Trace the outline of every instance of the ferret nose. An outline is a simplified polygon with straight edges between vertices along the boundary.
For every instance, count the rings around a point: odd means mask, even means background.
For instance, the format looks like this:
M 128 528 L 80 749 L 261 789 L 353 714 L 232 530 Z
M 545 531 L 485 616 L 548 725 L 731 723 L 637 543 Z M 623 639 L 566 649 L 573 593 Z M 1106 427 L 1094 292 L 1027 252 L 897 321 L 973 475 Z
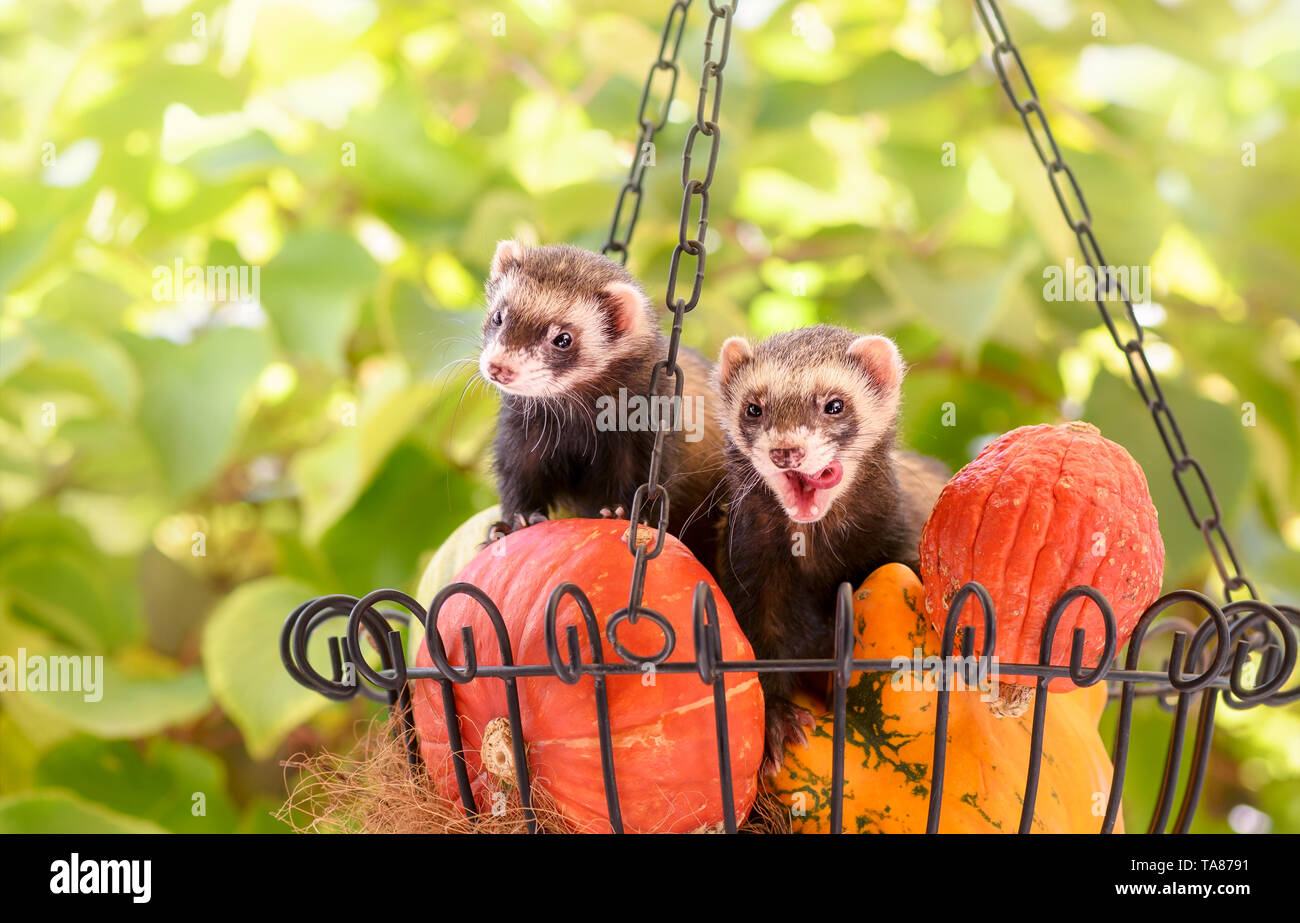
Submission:
M 503 384 L 508 384 L 515 376 L 514 370 L 506 366 L 501 365 L 497 363 L 489 363 L 488 368 L 489 377 L 494 381 Z
M 776 467 L 783 469 L 796 468 L 804 458 L 804 449 L 797 448 L 774 448 L 770 450 L 769 455 Z

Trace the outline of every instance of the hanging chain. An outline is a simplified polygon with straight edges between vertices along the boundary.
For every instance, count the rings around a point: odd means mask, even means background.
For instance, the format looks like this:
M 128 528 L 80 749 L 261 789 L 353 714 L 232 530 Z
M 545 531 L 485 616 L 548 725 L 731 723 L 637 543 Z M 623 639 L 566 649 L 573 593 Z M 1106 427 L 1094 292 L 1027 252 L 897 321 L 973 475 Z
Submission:
M 663 551 L 669 520 L 669 494 L 661 479 L 665 444 L 673 427 L 673 408 L 681 408 L 684 392 L 684 372 L 677 362 L 685 314 L 697 307 L 704 283 L 710 190 L 713 180 L 722 136 L 718 121 L 723 88 L 723 72 L 728 58 L 736 0 L 724 4 L 709 0 L 711 18 L 707 26 L 695 122 L 690 128 L 684 145 L 681 176 L 683 192 L 676 245 L 671 256 L 665 303 L 674 316 L 666 358 L 654 364 L 647 395 L 655 398 L 665 375 L 673 380 L 673 402 L 651 401 L 657 417 L 647 480 L 635 493 L 629 515 L 628 547 L 635 559 L 627 613 L 633 623 L 640 614 L 647 563 Z M 607 251 L 617 251 L 626 259 L 627 247 L 639 208 L 644 157 L 639 155 L 617 204 Z M 652 68 L 651 81 L 656 70 L 670 66 L 676 82 L 677 65 L 664 62 L 663 54 L 673 33 L 674 59 L 689 1 L 678 0 L 670 11 L 658 60 Z M 638 531 L 647 506 L 658 503 L 657 533 L 653 544 L 638 542 Z M 704 175 L 698 179 L 691 174 L 695 144 L 701 136 L 711 139 Z M 678 296 L 677 287 L 683 255 L 694 259 L 694 276 L 689 297 Z M 628 230 L 621 240 L 614 238 L 627 192 L 636 194 Z M 670 93 L 657 124 L 640 117 L 642 143 L 663 125 L 672 98 Z M 689 236 L 696 201 L 699 205 L 693 235 Z M 649 80 L 642 96 L 642 110 L 649 91 Z
M 1173 479 L 1192 522 L 1201 532 L 1223 584 L 1224 597 L 1231 602 L 1233 591 L 1245 588 L 1252 598 L 1259 599 L 1253 584 L 1245 577 L 1235 550 L 1225 530 L 1221 506 L 1202 465 L 1189 453 L 1180 427 L 1152 369 L 1143 347 L 1144 331 L 1122 282 L 1108 267 L 1092 229 L 1092 215 L 1075 174 L 1065 160 L 1051 130 L 1046 115 L 1018 48 L 1013 44 L 996 0 L 974 0 L 977 13 L 993 46 L 991 59 L 1005 94 L 1021 118 L 1036 153 L 1045 168 L 1064 219 L 1076 236 L 1084 257 L 1093 270 L 1095 300 L 1113 340 L 1125 356 L 1137 391 L 1149 410 L 1172 464 Z M 1134 334 L 1127 341 L 1121 334 L 1106 302 L 1114 293 L 1122 301 Z M 1208 515 L 1199 514 L 1186 481 L 1190 475 L 1198 483 L 1209 505 Z M 1021 96 L 1011 83 L 1017 75 L 1028 96 Z M 1071 207 L 1071 195 L 1078 207 Z
M 639 132 L 627 179 L 619 192 L 607 239 L 601 250 L 602 254 L 626 263 L 629 245 L 640 211 L 645 170 L 653 159 L 650 155 L 656 135 L 666 123 L 675 94 L 679 74 L 678 55 L 687 14 L 692 0 L 675 0 L 664 23 L 657 59 L 651 66 L 642 90 L 636 118 Z M 656 77 L 660 72 L 668 72 L 671 76 L 656 119 L 646 115 Z M 629 209 L 627 223 L 620 236 L 620 227 L 625 209 Z

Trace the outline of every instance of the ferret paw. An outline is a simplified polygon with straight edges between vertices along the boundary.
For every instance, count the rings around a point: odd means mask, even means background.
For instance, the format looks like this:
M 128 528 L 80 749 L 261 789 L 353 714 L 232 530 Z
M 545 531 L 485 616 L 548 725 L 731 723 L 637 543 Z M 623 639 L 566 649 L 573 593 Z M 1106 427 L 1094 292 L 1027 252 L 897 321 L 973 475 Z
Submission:
M 526 516 L 522 513 L 516 513 L 507 520 L 497 521 L 489 527 L 484 545 L 485 546 L 499 540 L 507 535 L 521 530 L 529 526 L 548 521 L 548 517 L 544 511 L 537 510 Z
M 627 513 L 625 507 L 621 505 L 613 507 L 602 507 L 599 511 L 600 518 L 607 519 L 627 519 Z
M 766 736 L 764 754 L 759 773 L 767 778 L 775 778 L 784 762 L 786 747 L 799 746 L 808 748 L 807 730 L 811 730 L 815 725 L 812 713 L 784 699 L 774 698 L 767 703 L 766 716 Z

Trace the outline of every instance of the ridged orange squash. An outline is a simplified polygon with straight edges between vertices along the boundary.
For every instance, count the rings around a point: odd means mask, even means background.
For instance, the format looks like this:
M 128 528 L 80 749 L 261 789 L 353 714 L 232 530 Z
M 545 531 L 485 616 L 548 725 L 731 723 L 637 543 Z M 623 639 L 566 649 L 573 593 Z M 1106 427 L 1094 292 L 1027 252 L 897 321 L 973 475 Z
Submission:
M 1124 448 L 1102 436 L 1095 426 L 1078 421 L 1065 424 L 1026 426 L 1008 432 L 991 443 L 945 486 L 922 533 L 919 570 L 926 589 L 926 610 L 937 631 L 942 632 L 951 599 L 965 582 L 977 580 L 989 590 L 997 615 L 997 657 L 1004 663 L 1040 663 L 1040 647 L 1050 610 L 1061 595 L 1076 585 L 1090 585 L 1101 591 L 1112 607 L 1117 623 L 1116 652 L 1126 643 L 1143 611 L 1160 593 L 1165 555 L 1156 513 L 1142 469 Z M 1093 602 L 1081 599 L 1068 605 L 1054 634 L 1051 663 L 1067 666 L 1074 628 L 1085 629 L 1084 664 L 1092 668 L 1103 653 L 1105 634 L 1103 619 Z M 1007 679 L 996 710 L 1016 716 L 1027 707 L 1034 676 Z M 977 602 L 966 603 L 958 624 L 983 625 Z M 1070 680 L 1058 677 L 1049 684 L 1052 692 L 1076 688 Z
M 627 832 L 683 832 L 720 827 L 724 818 L 717 755 L 713 690 L 693 673 L 615 674 L 607 678 L 608 705 L 622 820 Z M 610 616 L 627 604 L 633 564 L 626 542 L 627 521 L 564 519 L 537 524 L 509 535 L 478 553 L 456 578 L 481 587 L 500 609 L 516 664 L 548 665 L 544 612 L 555 585 L 568 580 L 585 590 L 603 639 Z M 611 828 L 605 798 L 592 676 L 569 686 L 550 674 L 517 680 L 522 725 L 533 789 L 544 793 L 575 832 L 608 832 Z M 754 655 L 714 579 L 679 540 L 668 534 L 665 547 L 646 572 L 643 603 L 661 614 L 675 630 L 676 645 L 667 662 L 694 662 L 692 595 L 699 580 L 711 584 L 716 602 L 724 660 L 750 660 Z M 479 809 L 489 808 L 488 790 L 516 781 L 504 680 L 481 677 L 454 687 L 464 754 Z M 762 748 L 763 697 L 756 673 L 729 673 L 725 679 L 736 821 L 743 820 L 758 792 L 757 773 Z M 422 679 L 413 683 L 413 712 L 423 757 L 439 793 L 448 800 L 459 801 L 439 683 Z M 473 627 L 476 659 L 481 666 L 502 663 L 493 625 L 481 606 L 459 594 L 447 600 L 437 623 L 450 665 L 463 666 L 467 660 L 460 626 Z M 618 626 L 619 641 L 631 651 L 648 655 L 662 647 L 664 635 L 648 618 Z M 592 663 L 591 646 L 576 603 L 566 598 L 559 611 L 557 636 L 567 662 L 566 627 L 576 624 L 583 663 Z M 421 668 L 433 665 L 427 646 L 420 644 L 416 662 Z M 602 640 L 605 662 L 617 662 L 617 654 Z
M 897 674 L 856 672 L 848 689 L 845 763 L 844 832 L 917 833 L 926 831 L 934 740 L 935 690 L 905 688 Z M 1018 828 L 1028 762 L 1033 715 L 996 719 L 977 689 L 950 692 L 947 755 L 939 831 L 955 833 L 1015 833 Z M 1032 830 L 1045 833 L 1099 832 L 1113 769 L 1096 726 L 1107 699 L 1104 683 L 1049 698 L 1039 787 Z M 856 627 L 855 659 L 891 659 L 919 652 L 937 657 L 941 644 L 922 609 L 923 589 L 919 578 L 903 564 L 888 564 L 874 571 L 853 596 Z M 798 702 L 815 714 L 808 747 L 788 746 L 782 768 L 770 787 L 789 808 L 795 832 L 829 832 L 834 717 L 823 700 L 802 693 Z

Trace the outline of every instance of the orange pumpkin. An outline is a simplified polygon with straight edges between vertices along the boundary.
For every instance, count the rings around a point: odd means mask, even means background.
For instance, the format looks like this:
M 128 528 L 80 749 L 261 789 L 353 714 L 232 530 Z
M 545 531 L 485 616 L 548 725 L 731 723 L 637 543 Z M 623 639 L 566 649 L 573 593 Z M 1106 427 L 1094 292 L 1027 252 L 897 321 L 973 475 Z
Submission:
M 1160 594 L 1165 552 L 1144 472 L 1128 452 L 1085 422 L 1021 427 L 996 439 L 948 482 L 922 532 L 920 570 L 926 593 L 926 612 L 941 634 L 953 596 L 966 581 L 977 580 L 989 590 L 997 613 L 997 657 L 1004 663 L 1039 663 L 1041 642 L 1051 608 L 1062 594 L 1076 585 L 1092 585 L 1109 600 L 1117 622 L 1116 652 L 1126 643 L 1143 611 Z M 1104 619 L 1093 602 L 1079 598 L 1066 607 L 1054 634 L 1051 664 L 1067 666 L 1074 628 L 1085 629 L 1084 665 L 1094 666 L 1105 648 Z M 1003 677 L 1004 691 L 994 710 L 1016 716 L 1026 710 L 1035 677 Z M 982 636 L 982 616 L 977 602 L 967 601 L 958 625 L 976 625 L 976 639 Z M 1076 688 L 1070 679 L 1057 678 L 1049 685 L 1052 692 Z
M 625 831 L 677 832 L 719 827 L 723 819 L 712 688 L 694 674 L 661 673 L 608 676 L 607 689 L 620 808 Z M 627 605 L 633 563 L 626 544 L 627 521 L 568 519 L 540 523 L 508 536 L 481 551 L 456 578 L 482 588 L 502 612 L 516 664 L 549 664 L 545 641 L 545 608 L 552 589 L 566 580 L 583 589 L 595 611 L 607 663 L 619 660 L 604 638 L 608 617 Z M 572 687 L 548 675 L 517 680 L 521 717 L 532 787 L 545 793 L 576 832 L 607 832 L 611 829 L 604 793 L 593 678 L 587 675 Z M 703 579 L 714 589 L 725 660 L 752 659 L 754 654 L 711 576 L 678 539 L 667 535 L 664 551 L 647 566 L 643 604 L 664 616 L 676 633 L 676 646 L 668 662 L 694 661 L 692 604 L 695 585 Z M 475 797 L 485 810 L 490 784 L 514 781 L 504 680 L 481 677 L 454 687 L 462 742 Z M 736 673 L 726 679 L 733 791 L 737 823 L 744 819 L 757 793 L 757 771 L 763 745 L 763 699 L 756 673 Z M 423 758 L 442 796 L 459 801 L 439 683 L 425 680 L 414 683 L 414 713 Z M 490 618 L 471 598 L 454 595 L 444 606 L 437 622 L 450 665 L 465 665 L 461 626 L 472 626 L 479 665 L 502 663 Z M 618 640 L 631 652 L 648 656 L 663 648 L 663 633 L 645 617 L 633 625 L 624 620 L 617 628 Z M 593 662 L 588 635 L 576 603 L 566 597 L 559 610 L 557 637 L 567 663 L 566 626 L 577 625 L 583 663 Z M 433 665 L 427 647 L 420 645 L 417 666 Z
M 844 807 L 845 832 L 924 833 L 928 818 L 936 693 L 909 672 L 853 673 L 847 695 Z M 948 739 L 939 833 L 1015 833 L 1019 825 L 1032 729 L 1031 716 L 1003 720 L 990 715 L 985 694 L 974 688 L 950 693 Z M 1032 831 L 1049 833 L 1099 832 L 1113 769 L 1096 726 L 1107 696 L 1104 683 L 1049 698 L 1040 779 Z M 914 573 L 902 564 L 888 564 L 874 571 L 854 595 L 855 659 L 911 658 L 914 651 L 938 657 L 941 642 L 921 609 L 923 587 Z M 830 832 L 833 720 L 824 700 L 802 693 L 798 703 L 814 713 L 808 747 L 787 746 L 783 767 L 770 787 L 789 809 L 795 832 Z

